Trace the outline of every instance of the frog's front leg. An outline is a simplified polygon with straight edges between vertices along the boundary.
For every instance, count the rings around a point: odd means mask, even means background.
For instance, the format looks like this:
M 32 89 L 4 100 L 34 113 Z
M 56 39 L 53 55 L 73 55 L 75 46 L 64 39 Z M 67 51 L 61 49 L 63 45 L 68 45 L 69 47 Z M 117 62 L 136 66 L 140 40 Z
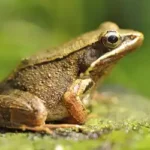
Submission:
M 92 86 L 93 88 L 94 82 L 93 83 L 92 79 L 77 79 L 64 95 L 64 102 L 67 109 L 70 114 L 70 118 L 69 119 L 75 123 L 75 122 L 79 124 L 84 124 L 86 120 L 87 116 L 88 113 L 84 103 L 83 102 L 83 98 L 84 100 L 87 96 L 87 92 L 91 89 Z
M 30 93 L 17 90 L 11 90 L 13 91 L 8 93 L 10 94 L 4 95 L 0 95 L 0 127 L 14 128 L 16 129 L 29 130 L 39 132 L 43 131 L 47 133 L 52 133 L 52 130 L 50 129 L 61 128 L 74 127 L 74 125 L 70 125 L 62 124 L 59 125 L 45 124 L 47 117 L 47 111 L 41 99 L 34 95 L 30 94 Z

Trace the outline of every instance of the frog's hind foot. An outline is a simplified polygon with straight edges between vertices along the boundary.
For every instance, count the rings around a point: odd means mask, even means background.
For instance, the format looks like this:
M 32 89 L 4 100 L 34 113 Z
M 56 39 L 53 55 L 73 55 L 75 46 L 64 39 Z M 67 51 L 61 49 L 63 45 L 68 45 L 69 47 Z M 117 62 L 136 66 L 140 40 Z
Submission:
M 79 125 L 71 124 L 45 124 L 45 125 L 33 127 L 28 126 L 24 125 L 22 125 L 18 127 L 15 128 L 18 129 L 25 131 L 29 130 L 30 131 L 37 132 L 41 132 L 41 133 L 43 132 L 49 134 L 53 134 L 53 133 L 55 129 L 70 128 L 73 130 L 78 131 L 76 130 L 81 131 L 83 130 L 83 127 Z
M 51 130 L 52 130 L 60 128 L 72 128 L 73 131 L 73 129 L 78 130 L 82 130 L 85 128 L 83 126 L 74 124 L 46 124 L 43 126 Z
M 24 131 L 30 130 L 29 131 L 37 132 L 41 132 L 42 133 L 43 132 L 49 134 L 53 134 L 53 132 L 50 128 L 43 126 L 30 127 L 25 125 L 23 125 L 19 127 L 16 128 Z

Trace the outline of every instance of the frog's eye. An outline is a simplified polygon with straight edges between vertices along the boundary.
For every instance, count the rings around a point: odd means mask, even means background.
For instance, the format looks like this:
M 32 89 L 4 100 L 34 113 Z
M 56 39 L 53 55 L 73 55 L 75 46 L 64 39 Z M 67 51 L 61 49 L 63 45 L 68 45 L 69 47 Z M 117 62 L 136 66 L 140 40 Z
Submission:
M 112 49 L 115 48 L 121 44 L 121 38 L 119 34 L 115 31 L 107 31 L 106 35 L 105 33 L 103 37 L 102 36 L 102 41 L 104 45 L 105 46 Z

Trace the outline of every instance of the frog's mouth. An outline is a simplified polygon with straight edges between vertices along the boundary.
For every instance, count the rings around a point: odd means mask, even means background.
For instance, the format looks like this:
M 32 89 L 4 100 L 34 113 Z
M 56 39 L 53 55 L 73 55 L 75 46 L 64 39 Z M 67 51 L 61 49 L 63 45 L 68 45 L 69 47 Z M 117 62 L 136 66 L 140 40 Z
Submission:
M 96 61 L 94 61 L 86 72 L 86 74 L 89 74 L 89 72 L 98 68 L 98 69 L 103 70 L 104 67 L 110 66 L 110 64 L 114 64 L 115 62 L 119 60 L 127 54 L 133 51 L 137 48 L 142 45 L 144 37 L 142 33 L 135 31 L 131 33 L 133 34 L 132 35 L 127 34 L 123 34 L 122 37 L 122 42 L 117 48 L 113 49 L 99 57 Z

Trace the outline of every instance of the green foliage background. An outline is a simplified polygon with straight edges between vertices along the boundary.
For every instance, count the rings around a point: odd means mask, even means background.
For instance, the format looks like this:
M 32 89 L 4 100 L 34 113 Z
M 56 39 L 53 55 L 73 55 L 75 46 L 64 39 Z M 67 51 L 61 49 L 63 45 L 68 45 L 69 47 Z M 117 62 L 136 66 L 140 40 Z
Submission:
M 17 65 L 21 58 L 28 56 L 34 52 L 41 49 L 45 49 L 62 43 L 87 31 L 94 29 L 101 23 L 105 21 L 114 21 L 123 28 L 130 28 L 141 31 L 145 34 L 145 41 L 143 46 L 139 50 L 125 58 L 119 63 L 113 71 L 111 75 L 107 79 L 107 83 L 122 85 L 128 88 L 134 89 L 139 93 L 150 96 L 149 86 L 150 80 L 150 68 L 149 70 L 150 62 L 149 55 L 150 55 L 148 38 L 150 37 L 150 32 L 149 28 L 150 24 L 149 13 L 149 9 L 150 1 L 146 0 L 139 1 L 135 0 L 62 0 L 23 0 L 0 0 L 0 79 L 2 79 Z

